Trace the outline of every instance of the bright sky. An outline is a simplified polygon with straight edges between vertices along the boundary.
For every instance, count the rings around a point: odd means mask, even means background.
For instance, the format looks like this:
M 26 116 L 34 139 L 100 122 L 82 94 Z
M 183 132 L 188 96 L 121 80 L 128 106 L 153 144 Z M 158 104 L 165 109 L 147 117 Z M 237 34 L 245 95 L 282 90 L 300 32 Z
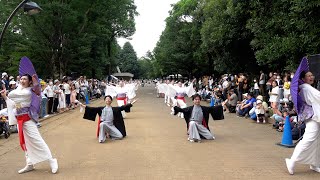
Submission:
M 118 40 L 119 45 L 122 47 L 125 42 L 129 41 L 133 46 L 136 52 L 138 57 L 144 56 L 148 50 L 152 51 L 156 45 L 162 32 L 165 28 L 165 20 L 169 15 L 168 11 L 172 9 L 170 5 L 176 3 L 180 0 L 134 0 L 137 7 L 138 14 L 140 15 L 135 18 L 136 26 L 136 31 L 131 40 L 120 38 Z

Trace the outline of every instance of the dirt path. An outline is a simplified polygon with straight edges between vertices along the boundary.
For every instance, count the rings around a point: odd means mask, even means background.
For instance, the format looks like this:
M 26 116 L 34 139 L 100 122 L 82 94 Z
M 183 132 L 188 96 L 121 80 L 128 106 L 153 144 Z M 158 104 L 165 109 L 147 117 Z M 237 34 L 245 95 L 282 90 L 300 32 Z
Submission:
M 20 175 L 16 172 L 25 165 L 23 153 L 19 147 L 17 134 L 12 135 L 8 140 L 0 138 L 0 179 L 56 179 L 78 180 L 83 179 L 228 179 L 319 179 L 320 174 L 313 172 L 305 165 L 298 165 L 294 176 L 288 175 L 283 158 L 290 156 L 293 150 L 278 146 L 274 144 L 281 141 L 281 134 L 272 129 L 270 125 L 257 124 L 247 119 L 238 118 L 233 114 L 225 114 L 225 121 L 214 121 L 210 120 L 209 125 L 215 134 L 217 140 L 198 143 L 191 143 L 187 141 L 185 121 L 169 114 L 169 107 L 165 106 L 162 99 L 156 98 L 154 87 L 144 87 L 139 89 L 138 94 L 139 100 L 125 120 L 128 135 L 124 140 L 116 141 L 108 141 L 103 144 L 99 144 L 95 136 L 97 123 L 92 121 L 82 120 L 82 114 L 77 109 L 46 119 L 40 129 L 42 135 L 49 146 L 54 156 L 58 158 L 60 168 L 58 174 L 51 175 L 48 163 L 44 162 L 36 165 L 36 171 Z M 104 104 L 101 99 L 89 105 L 98 106 Z

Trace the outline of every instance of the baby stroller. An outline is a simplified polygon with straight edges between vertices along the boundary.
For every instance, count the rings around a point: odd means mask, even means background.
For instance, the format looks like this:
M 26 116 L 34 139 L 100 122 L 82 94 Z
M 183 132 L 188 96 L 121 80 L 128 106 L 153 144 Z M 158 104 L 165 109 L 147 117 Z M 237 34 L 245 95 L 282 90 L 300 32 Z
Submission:
M 6 108 L 0 111 L 0 135 L 4 134 L 4 137 L 7 139 L 10 135 L 9 124 L 7 118 L 7 110 Z

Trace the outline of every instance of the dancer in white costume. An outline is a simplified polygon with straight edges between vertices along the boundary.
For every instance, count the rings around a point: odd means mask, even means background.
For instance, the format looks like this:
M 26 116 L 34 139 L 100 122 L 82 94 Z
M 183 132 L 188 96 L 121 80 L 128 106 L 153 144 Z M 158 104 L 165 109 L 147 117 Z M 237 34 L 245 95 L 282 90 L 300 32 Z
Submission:
M 302 139 L 295 148 L 293 153 L 290 159 L 286 159 L 286 163 L 289 174 L 294 174 L 294 168 L 296 163 L 306 164 L 310 165 L 310 169 L 319 173 L 320 173 L 320 110 L 319 112 L 320 106 L 320 92 L 316 89 L 311 86 L 314 82 L 314 77 L 312 73 L 303 71 L 300 75 L 300 78 L 304 83 L 299 86 L 300 91 L 299 93 L 301 97 L 303 104 L 302 111 L 299 115 L 300 119 L 304 121 L 306 125 L 305 132 Z
M 175 90 L 176 94 L 176 101 L 180 108 L 186 108 L 187 106 L 185 98 L 186 94 L 189 98 L 190 97 L 195 94 L 195 90 L 193 88 L 193 82 L 196 80 L 193 80 L 191 84 L 189 86 L 185 87 L 182 86 L 182 82 L 179 82 L 177 86 L 170 85 L 168 86 Z M 178 116 L 181 116 L 179 117 L 184 118 L 184 114 L 183 113 L 179 113 Z M 175 103 L 174 105 L 176 105 Z
M 138 87 L 134 84 L 129 84 L 125 85 L 123 81 L 120 81 L 118 86 L 115 87 L 115 86 L 108 85 L 106 89 L 105 95 L 109 95 L 112 97 L 116 97 L 118 106 L 120 107 L 127 104 L 127 101 L 134 98 L 136 95 L 135 91 L 137 88 Z M 126 116 L 125 111 L 122 111 L 122 115 L 124 119 Z
M 28 74 L 26 74 L 21 76 L 19 85 L 16 90 L 11 91 L 6 97 L 6 90 L 2 90 L 1 93 L 2 97 L 6 100 L 8 111 L 9 125 L 18 124 L 19 135 L 21 148 L 25 151 L 26 162 L 26 166 L 22 169 L 18 171 L 19 174 L 34 170 L 34 165 L 40 162 L 48 160 L 51 167 L 52 173 L 56 173 L 58 170 L 58 166 L 57 159 L 54 159 L 49 148 L 41 136 L 36 125 L 37 115 L 32 109 L 33 100 L 32 96 L 34 92 L 36 96 L 40 94 L 40 87 L 37 80 L 37 75 L 33 73 L 32 77 Z

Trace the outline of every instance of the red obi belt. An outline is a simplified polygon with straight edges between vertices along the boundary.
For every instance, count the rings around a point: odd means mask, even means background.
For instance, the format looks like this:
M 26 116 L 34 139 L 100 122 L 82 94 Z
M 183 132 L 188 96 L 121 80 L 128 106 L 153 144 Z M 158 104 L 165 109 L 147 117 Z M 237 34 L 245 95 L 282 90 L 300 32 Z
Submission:
M 25 142 L 23 130 L 23 123 L 30 120 L 31 119 L 29 115 L 28 114 L 24 114 L 22 115 L 16 116 L 18 123 L 18 132 L 20 143 L 20 145 L 23 151 L 26 151 L 26 147 Z
M 184 103 L 186 103 L 186 101 L 184 97 L 178 96 L 177 95 L 177 99 L 183 100 Z
M 117 100 L 123 100 L 124 101 L 124 105 L 128 104 L 127 103 L 127 97 L 118 97 Z

